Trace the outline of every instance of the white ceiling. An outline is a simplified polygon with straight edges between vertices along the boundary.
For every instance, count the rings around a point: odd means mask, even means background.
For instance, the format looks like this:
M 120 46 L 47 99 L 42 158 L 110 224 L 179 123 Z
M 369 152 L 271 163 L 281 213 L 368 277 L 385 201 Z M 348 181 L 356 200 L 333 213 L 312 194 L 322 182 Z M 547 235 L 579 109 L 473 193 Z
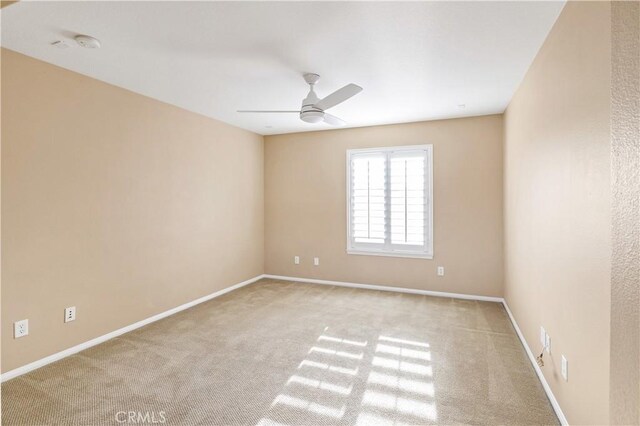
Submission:
M 350 127 L 502 113 L 560 12 L 565 2 L 164 2 L 160 1 L 91 2 L 20 2 L 1 10 L 2 46 L 130 90 L 264 135 L 331 128 L 326 124 L 304 124 L 295 114 L 238 114 L 237 109 L 298 109 L 309 88 L 300 75 L 306 71 L 322 75 L 316 89 L 320 98 L 350 82 L 363 86 L 364 91 L 329 111 L 347 121 Z M 71 38 L 78 33 L 93 35 L 102 41 L 101 50 L 80 49 Z M 56 40 L 67 40 L 70 47 L 63 50 L 49 45 Z

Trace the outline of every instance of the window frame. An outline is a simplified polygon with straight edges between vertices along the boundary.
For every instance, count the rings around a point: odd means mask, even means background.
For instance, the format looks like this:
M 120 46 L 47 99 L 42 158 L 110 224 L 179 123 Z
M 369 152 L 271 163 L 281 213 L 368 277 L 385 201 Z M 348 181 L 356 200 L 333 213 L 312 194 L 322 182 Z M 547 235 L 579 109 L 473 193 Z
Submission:
M 347 234 L 347 253 L 354 255 L 364 255 L 411 258 L 433 259 L 433 182 L 433 144 L 428 144 L 415 145 L 392 146 L 360 149 L 347 149 L 346 154 L 346 192 Z M 425 198 L 426 202 L 425 211 L 426 217 L 425 224 L 424 248 L 420 250 L 412 249 L 403 250 L 390 244 L 390 222 L 385 225 L 385 242 L 382 247 L 375 243 L 355 243 L 352 237 L 352 181 L 351 177 L 352 171 L 352 155 L 357 154 L 378 154 L 383 153 L 386 157 L 386 172 L 385 207 L 387 220 L 390 220 L 389 182 L 390 170 L 390 154 L 395 152 L 412 151 L 418 151 L 423 149 L 426 153 L 425 164 Z

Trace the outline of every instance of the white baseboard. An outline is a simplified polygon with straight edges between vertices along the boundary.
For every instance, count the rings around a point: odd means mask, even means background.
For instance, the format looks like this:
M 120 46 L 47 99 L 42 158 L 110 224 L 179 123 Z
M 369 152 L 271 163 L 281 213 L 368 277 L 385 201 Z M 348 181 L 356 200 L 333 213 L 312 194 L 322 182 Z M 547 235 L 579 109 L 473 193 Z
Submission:
M 264 274 L 264 278 L 289 281 L 346 287 L 366 289 L 405 293 L 424 295 L 439 297 L 444 297 L 471 300 L 485 301 L 502 303 L 503 299 L 499 297 L 472 295 L 424 290 L 409 288 L 386 286 L 336 281 L 284 276 Z
M 325 280 L 263 274 L 179 306 L 111 332 L 54 354 L 7 372 L 1 375 L 1 383 L 6 381 L 99 344 L 116 337 L 144 326 L 222 295 L 265 278 L 289 281 L 376 290 L 443 297 L 494 302 L 502 303 L 538 377 L 556 414 L 563 426 L 569 424 L 545 377 L 536 362 L 535 358 L 515 320 L 505 300 L 499 297 L 483 296 L 423 290 L 407 288 Z
M 234 290 L 250 284 L 262 279 L 265 275 L 260 275 L 255 277 L 202 297 L 192 301 L 142 320 L 106 334 L 38 360 L 2 374 L 1 377 L 1 383 L 34 370 L 41 367 L 64 358 L 96 345 L 164 318 L 220 296 Z
M 556 414 L 562 425 L 569 425 L 569 424 L 544 375 L 537 363 L 533 352 L 532 352 L 516 322 L 514 317 L 505 300 L 503 300 L 503 305 L 520 340 L 537 375 Z

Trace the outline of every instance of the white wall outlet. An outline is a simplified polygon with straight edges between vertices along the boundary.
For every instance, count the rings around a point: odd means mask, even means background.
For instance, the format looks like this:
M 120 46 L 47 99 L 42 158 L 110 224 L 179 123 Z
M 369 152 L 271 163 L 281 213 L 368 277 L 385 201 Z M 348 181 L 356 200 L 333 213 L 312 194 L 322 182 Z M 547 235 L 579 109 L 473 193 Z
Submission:
M 29 331 L 28 323 L 28 319 L 23 319 L 25 320 L 16 321 L 14 324 L 14 338 L 18 338 L 23 337 L 28 335 Z
M 564 355 L 562 355 L 561 358 L 561 374 L 565 381 L 568 381 L 568 362 Z
M 294 264 L 298 265 L 299 263 L 300 265 L 300 257 L 298 256 L 294 256 Z
M 65 323 L 76 320 L 76 307 L 74 306 L 72 307 L 65 308 L 64 321 Z
M 314 257 L 314 266 L 319 266 L 320 262 L 318 257 Z
M 546 335 L 545 344 L 546 352 L 549 353 L 550 353 L 550 349 L 551 339 L 549 334 L 547 332 Z
M 547 334 L 544 328 L 541 325 L 540 330 L 540 342 L 544 349 L 546 347 L 547 335 Z
M 439 276 L 443 276 L 445 275 L 445 271 L 443 266 L 438 266 L 437 269 L 437 275 Z

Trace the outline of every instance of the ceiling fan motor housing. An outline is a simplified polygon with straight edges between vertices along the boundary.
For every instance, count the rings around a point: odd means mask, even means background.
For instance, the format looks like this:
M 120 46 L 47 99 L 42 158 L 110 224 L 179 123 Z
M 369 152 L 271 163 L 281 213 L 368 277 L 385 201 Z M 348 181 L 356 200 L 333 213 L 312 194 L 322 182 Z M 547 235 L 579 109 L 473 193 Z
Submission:
M 304 106 L 303 109 L 300 114 L 300 118 L 304 121 L 310 123 L 316 123 L 320 122 L 324 120 L 324 112 L 321 111 L 316 109 L 311 108 L 307 111 L 304 110 Z
M 310 123 L 317 123 L 323 121 L 324 117 L 324 112 L 314 106 L 319 100 L 319 99 L 313 89 L 313 83 L 309 83 L 311 87 L 310 91 L 306 98 L 302 101 L 302 105 L 300 115 L 301 120 Z M 308 75 L 308 74 L 304 76 L 306 80 Z

